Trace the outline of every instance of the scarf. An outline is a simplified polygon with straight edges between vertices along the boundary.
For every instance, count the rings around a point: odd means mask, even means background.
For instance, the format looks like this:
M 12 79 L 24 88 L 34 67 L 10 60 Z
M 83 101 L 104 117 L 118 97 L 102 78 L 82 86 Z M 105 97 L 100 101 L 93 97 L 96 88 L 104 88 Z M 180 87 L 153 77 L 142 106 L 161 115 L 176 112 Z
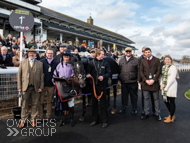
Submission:
M 164 65 L 162 69 L 162 78 L 163 84 L 162 82 L 163 86 L 163 99 L 166 103 L 167 101 L 167 92 L 164 91 L 165 88 L 167 84 L 168 73 L 170 66 L 171 68 L 171 63 L 169 66 Z

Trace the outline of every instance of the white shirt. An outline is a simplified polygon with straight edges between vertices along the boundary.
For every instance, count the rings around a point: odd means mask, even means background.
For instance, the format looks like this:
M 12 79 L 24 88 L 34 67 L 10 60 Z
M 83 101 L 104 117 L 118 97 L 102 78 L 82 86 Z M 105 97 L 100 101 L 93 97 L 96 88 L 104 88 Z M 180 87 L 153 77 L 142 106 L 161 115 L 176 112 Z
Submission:
M 126 60 L 129 61 L 131 57 L 131 55 L 128 59 L 126 55 Z
M 147 60 L 152 60 L 153 56 L 151 54 L 151 57 L 147 58 Z

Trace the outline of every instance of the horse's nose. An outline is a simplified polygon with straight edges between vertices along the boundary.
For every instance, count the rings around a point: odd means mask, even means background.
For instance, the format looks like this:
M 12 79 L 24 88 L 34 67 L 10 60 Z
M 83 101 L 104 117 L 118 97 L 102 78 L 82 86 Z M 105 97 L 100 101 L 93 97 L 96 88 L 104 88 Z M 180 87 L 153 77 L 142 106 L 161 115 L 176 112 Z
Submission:
M 83 88 L 87 85 L 84 83 L 79 85 L 81 86 L 79 87 Z

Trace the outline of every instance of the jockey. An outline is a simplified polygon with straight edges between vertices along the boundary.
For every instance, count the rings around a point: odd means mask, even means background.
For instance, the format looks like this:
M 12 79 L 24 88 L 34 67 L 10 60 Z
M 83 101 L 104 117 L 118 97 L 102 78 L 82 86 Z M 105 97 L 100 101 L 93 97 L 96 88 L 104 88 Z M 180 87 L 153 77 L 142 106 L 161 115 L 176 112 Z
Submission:
M 62 56 L 63 58 L 62 62 L 60 62 L 56 68 L 56 70 L 54 72 L 54 77 L 58 77 L 62 78 L 63 77 L 68 78 L 72 76 L 74 76 L 74 74 L 73 69 L 71 64 L 69 64 L 69 59 L 70 61 L 71 54 L 70 50 L 67 49 L 63 51 Z M 59 110 L 61 110 L 62 119 L 60 121 L 59 126 L 60 126 L 64 125 L 66 120 L 66 116 L 68 112 L 66 111 L 70 110 L 70 126 L 72 127 L 74 126 L 74 122 L 73 118 L 74 114 L 74 98 L 73 98 L 68 101 L 64 102 L 61 103 L 63 104 L 57 103 L 61 106 Z M 61 102 L 60 100 L 59 102 Z

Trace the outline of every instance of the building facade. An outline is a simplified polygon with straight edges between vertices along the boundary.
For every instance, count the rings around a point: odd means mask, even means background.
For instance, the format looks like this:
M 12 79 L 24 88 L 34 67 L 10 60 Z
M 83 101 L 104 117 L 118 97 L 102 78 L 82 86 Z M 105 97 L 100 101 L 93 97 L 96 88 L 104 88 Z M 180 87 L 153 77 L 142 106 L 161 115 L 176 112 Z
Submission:
M 0 31 L 3 36 L 10 34 L 14 37 L 19 37 L 19 32 L 14 31 L 11 27 L 9 23 L 9 16 L 14 9 L 20 8 L 24 8 L 31 11 L 34 17 L 34 26 L 32 30 L 28 32 L 24 32 L 27 41 L 30 41 L 31 37 L 42 41 L 47 40 L 66 41 L 73 41 L 73 44 L 77 38 L 81 44 L 83 40 L 86 40 L 88 46 L 92 40 L 96 46 L 99 40 L 103 40 L 103 45 L 106 49 L 110 50 L 114 43 L 118 49 L 116 50 L 122 51 L 126 47 L 132 47 L 135 51 L 135 47 L 131 45 L 136 43 L 121 35 L 102 28 L 97 26 L 93 25 L 93 20 L 91 16 L 87 19 L 87 23 L 82 21 L 52 10 L 38 5 L 43 0 L 4 0 L 0 2 L 0 27 L 1 31 Z

